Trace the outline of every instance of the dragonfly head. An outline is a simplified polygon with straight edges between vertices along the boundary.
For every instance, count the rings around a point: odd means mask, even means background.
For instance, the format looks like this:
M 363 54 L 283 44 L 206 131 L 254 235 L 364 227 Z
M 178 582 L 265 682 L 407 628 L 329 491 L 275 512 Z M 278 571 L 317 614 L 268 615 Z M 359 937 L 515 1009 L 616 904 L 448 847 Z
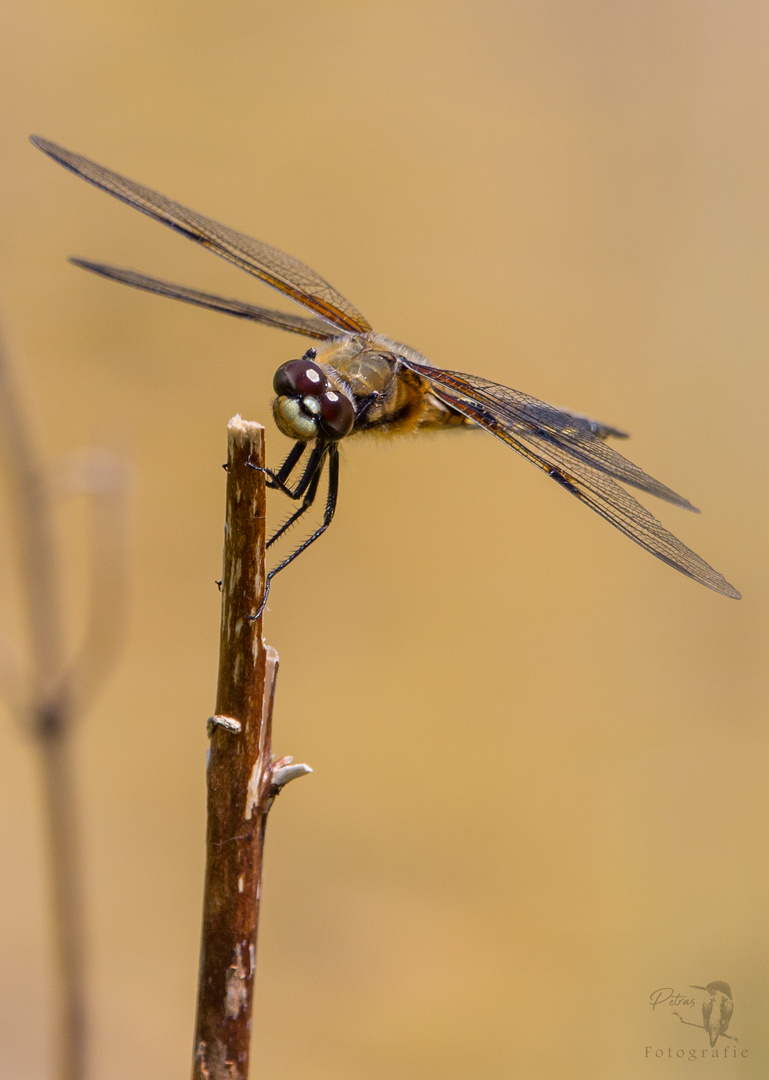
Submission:
M 315 350 L 309 349 L 302 358 L 290 361 L 280 366 L 274 376 L 273 387 L 277 396 L 273 406 L 274 419 L 281 432 L 290 438 L 307 441 L 320 437 L 335 443 L 349 434 L 353 427 L 355 418 L 354 406 L 348 395 L 332 386 L 322 368 L 314 362 Z

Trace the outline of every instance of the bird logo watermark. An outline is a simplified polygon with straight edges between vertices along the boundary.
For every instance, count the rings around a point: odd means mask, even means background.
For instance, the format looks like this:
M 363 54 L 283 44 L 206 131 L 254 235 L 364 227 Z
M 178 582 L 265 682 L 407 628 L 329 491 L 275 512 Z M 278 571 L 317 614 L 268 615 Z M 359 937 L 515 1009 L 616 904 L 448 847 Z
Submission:
M 740 1046 L 738 1036 L 728 1031 L 734 1011 L 734 998 L 730 984 L 721 980 L 715 980 L 703 985 L 691 984 L 682 992 L 671 986 L 658 987 L 649 996 L 649 1005 L 652 1012 L 663 1011 L 672 1021 L 674 1017 L 680 1025 L 702 1031 L 702 1036 L 697 1038 L 692 1031 L 691 1046 L 645 1046 L 645 1058 L 676 1058 L 694 1061 L 710 1058 L 746 1058 L 749 1050 Z

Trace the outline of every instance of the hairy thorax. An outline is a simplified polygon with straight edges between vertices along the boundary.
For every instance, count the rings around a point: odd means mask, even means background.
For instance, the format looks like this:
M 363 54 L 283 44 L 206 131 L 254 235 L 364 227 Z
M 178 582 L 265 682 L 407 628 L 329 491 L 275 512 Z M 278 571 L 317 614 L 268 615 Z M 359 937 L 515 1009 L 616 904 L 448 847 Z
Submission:
M 342 392 L 348 392 L 354 400 L 358 416 L 353 433 L 368 433 L 386 435 L 403 432 L 467 425 L 468 421 L 433 395 L 426 380 L 403 364 L 399 357 L 412 358 L 423 365 L 429 363 L 421 354 L 382 335 L 372 333 L 365 335 L 349 335 L 331 340 L 317 351 L 316 363 L 325 371 L 331 384 Z

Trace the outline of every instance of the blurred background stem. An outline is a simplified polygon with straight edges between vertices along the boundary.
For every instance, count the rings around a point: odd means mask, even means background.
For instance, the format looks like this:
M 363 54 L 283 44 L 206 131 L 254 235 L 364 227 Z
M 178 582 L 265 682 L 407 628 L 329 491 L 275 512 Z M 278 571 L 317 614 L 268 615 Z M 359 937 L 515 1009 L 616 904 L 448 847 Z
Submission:
M 81 889 L 82 877 L 80 862 L 81 845 L 75 799 L 76 786 L 72 762 L 70 733 L 65 706 L 59 717 L 58 730 L 44 733 L 40 740 L 43 809 L 48 842 L 53 925 L 55 974 L 58 991 L 58 1044 L 56 1074 L 64 1080 L 82 1080 L 86 1075 L 86 999 L 84 961 L 85 928 Z
M 102 678 L 115 655 L 122 625 L 125 570 L 125 471 L 115 458 L 102 454 L 93 458 L 99 468 L 88 470 L 90 494 L 109 497 L 94 500 L 103 510 L 96 516 L 91 609 L 85 645 L 74 664 L 67 665 L 67 631 L 63 615 L 61 569 L 59 564 L 54 513 L 60 487 L 53 485 L 36 431 L 0 340 L 0 432 L 12 519 L 19 559 L 22 594 L 29 649 L 26 664 L 8 652 L 3 661 L 5 697 L 39 752 L 43 820 L 49 863 L 57 1035 L 54 1073 L 58 1080 L 85 1080 L 87 1038 L 84 948 L 85 938 L 79 827 L 72 750 L 73 721 L 83 710 L 87 693 L 93 689 L 95 669 Z M 97 651 L 90 644 L 99 640 Z

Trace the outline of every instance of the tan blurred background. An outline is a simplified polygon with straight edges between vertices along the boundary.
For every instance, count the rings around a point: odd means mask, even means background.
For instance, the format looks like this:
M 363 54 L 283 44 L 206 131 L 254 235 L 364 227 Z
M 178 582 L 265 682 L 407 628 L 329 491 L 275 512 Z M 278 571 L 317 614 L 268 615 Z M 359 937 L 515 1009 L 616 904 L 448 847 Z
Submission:
M 739 604 L 707 591 L 651 558 L 490 437 L 447 437 L 345 447 L 339 513 L 330 534 L 275 582 L 265 636 L 281 653 L 275 749 L 311 763 L 316 772 L 280 799 L 270 822 L 260 942 L 253 1074 L 291 1080 L 581 1078 L 767 1075 L 769 1068 L 766 619 L 769 80 L 769 16 L 765 3 L 593 2 L 229 3 L 6 0 L 0 15 L 0 302 L 2 324 L 52 457 L 94 441 L 128 448 L 133 464 L 131 611 L 121 666 L 78 732 L 77 753 L 87 872 L 94 1077 L 183 1077 L 189 1070 L 203 870 L 205 723 L 215 700 L 226 420 L 236 412 L 268 423 L 272 371 L 303 348 L 301 340 L 100 281 L 66 264 L 69 253 L 100 259 L 226 294 L 274 304 L 268 289 L 60 169 L 26 142 L 35 131 L 305 259 L 351 298 L 377 328 L 424 351 L 438 365 L 476 372 L 632 431 L 629 456 L 703 509 L 699 518 L 657 503 L 663 521 L 744 591 Z M 50 1067 L 49 932 L 36 760 L 7 716 L 0 731 L 0 1075 L 38 1080 Z M 705 1035 L 648 1006 L 651 991 L 720 979 L 732 983 L 741 1061 L 646 1060 L 644 1047 L 706 1047 Z M 83 525 L 76 509 L 63 515 L 74 639 L 83 614 Z M 2 620 L 17 626 L 18 596 L 6 522 L 0 564 Z M 278 462 L 288 443 L 269 427 L 268 457 Z

